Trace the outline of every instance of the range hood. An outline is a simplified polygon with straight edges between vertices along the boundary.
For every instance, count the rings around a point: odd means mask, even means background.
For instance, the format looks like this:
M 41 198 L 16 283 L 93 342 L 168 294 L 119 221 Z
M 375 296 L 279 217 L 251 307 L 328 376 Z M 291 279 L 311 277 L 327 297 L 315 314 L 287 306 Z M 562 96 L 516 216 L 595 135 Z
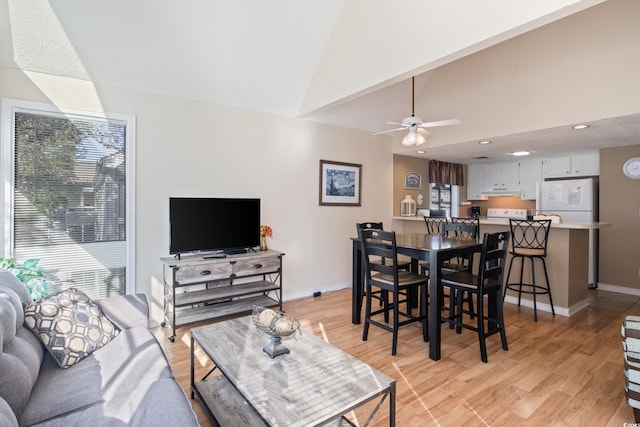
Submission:
M 520 188 L 498 187 L 494 187 L 492 188 L 487 188 L 482 190 L 481 195 L 484 196 L 494 197 L 499 196 L 521 196 Z

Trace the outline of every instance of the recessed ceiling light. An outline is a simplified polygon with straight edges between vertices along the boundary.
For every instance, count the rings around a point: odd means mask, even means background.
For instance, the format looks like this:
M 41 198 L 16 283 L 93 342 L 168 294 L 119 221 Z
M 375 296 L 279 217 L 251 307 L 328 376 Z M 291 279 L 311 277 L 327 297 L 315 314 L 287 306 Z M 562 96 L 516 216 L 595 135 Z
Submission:
M 585 129 L 589 127 L 589 125 L 585 124 L 580 124 L 572 127 L 575 130 L 580 130 Z
M 526 156 L 530 154 L 530 152 L 528 151 L 519 151 L 511 153 L 515 156 Z
M 423 150 L 417 150 L 417 153 L 420 154 L 424 154 L 427 153 Z
M 489 144 L 493 141 L 490 140 L 484 140 L 477 142 L 481 145 L 484 145 Z

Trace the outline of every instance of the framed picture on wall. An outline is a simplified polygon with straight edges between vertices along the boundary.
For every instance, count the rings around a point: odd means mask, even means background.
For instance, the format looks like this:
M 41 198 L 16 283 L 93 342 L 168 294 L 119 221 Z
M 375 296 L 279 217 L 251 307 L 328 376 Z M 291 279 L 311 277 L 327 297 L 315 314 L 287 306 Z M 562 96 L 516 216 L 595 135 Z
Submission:
M 319 193 L 319 205 L 324 206 L 361 206 L 361 174 L 362 166 L 359 164 L 320 160 Z
M 416 172 L 410 172 L 405 175 L 405 183 L 404 188 L 407 189 L 421 189 L 421 175 Z

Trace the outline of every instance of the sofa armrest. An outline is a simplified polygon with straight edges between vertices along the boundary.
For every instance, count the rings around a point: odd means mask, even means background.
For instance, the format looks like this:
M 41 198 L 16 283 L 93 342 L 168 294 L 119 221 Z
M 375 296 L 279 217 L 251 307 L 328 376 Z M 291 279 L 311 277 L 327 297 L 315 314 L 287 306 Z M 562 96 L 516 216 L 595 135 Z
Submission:
M 147 299 L 144 294 L 129 295 L 117 296 L 96 300 L 96 302 L 101 308 L 106 317 L 110 319 L 113 323 L 121 329 L 127 329 L 139 326 L 149 328 L 149 309 Z

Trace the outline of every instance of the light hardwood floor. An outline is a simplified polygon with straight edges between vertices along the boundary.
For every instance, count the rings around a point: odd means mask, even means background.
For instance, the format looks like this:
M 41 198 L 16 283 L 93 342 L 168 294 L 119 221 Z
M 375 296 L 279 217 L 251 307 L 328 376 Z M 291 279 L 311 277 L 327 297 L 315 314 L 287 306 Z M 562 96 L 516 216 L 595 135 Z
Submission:
M 532 309 L 505 304 L 506 327 L 509 351 L 501 350 L 499 335 L 490 337 L 488 344 L 489 364 L 483 364 L 480 359 L 477 335 L 469 330 L 458 335 L 443 324 L 442 359 L 436 362 L 428 358 L 428 344 L 422 341 L 420 328 L 416 323 L 400 329 L 397 356 L 391 356 L 391 334 L 371 326 L 368 341 L 362 342 L 362 325 L 351 324 L 351 290 L 346 289 L 321 296 L 284 303 L 284 310 L 299 320 L 305 333 L 313 333 L 397 380 L 396 426 L 620 426 L 634 422 L 633 413 L 624 398 L 624 379 L 620 327 L 625 314 L 640 314 L 640 298 L 597 290 L 590 290 L 591 306 L 568 318 L 538 311 L 539 322 L 534 322 Z M 168 341 L 170 328 L 155 328 L 154 332 L 163 346 L 177 378 L 189 396 L 189 328 L 178 329 L 175 344 Z M 363 424 L 372 408 L 368 405 L 348 415 L 358 426 Z M 373 426 L 388 426 L 388 406 L 384 405 L 372 421 Z M 212 367 L 203 353 L 197 352 L 197 375 L 201 376 Z M 192 404 L 202 426 L 212 426 L 199 404 L 195 399 Z M 295 341 L 289 346 L 295 356 Z

